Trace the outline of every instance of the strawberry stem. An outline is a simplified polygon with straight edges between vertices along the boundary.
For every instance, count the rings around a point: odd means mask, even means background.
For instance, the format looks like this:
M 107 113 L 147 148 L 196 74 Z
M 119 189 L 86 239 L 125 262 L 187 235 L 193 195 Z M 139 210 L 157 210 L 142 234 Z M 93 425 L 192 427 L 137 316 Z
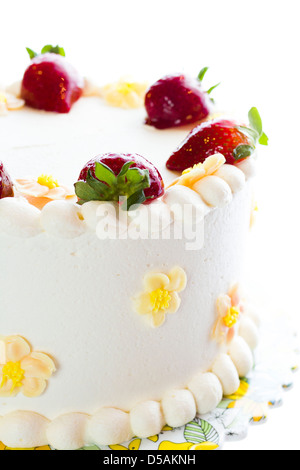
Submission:
M 257 108 L 253 107 L 249 111 L 248 115 L 250 127 L 241 126 L 237 126 L 237 129 L 244 134 L 250 139 L 253 144 L 254 150 L 257 144 L 258 143 L 267 146 L 269 140 L 267 136 L 263 131 L 263 127 L 261 118 Z
M 47 45 L 43 47 L 40 54 L 52 53 L 60 55 L 64 57 L 65 57 L 65 52 L 63 48 L 59 46 L 57 46 Z M 27 51 L 31 60 L 38 56 L 39 54 L 29 48 L 26 48 Z
M 89 170 L 85 181 L 80 181 L 75 184 L 75 191 L 78 198 L 78 204 L 83 204 L 90 201 L 114 201 L 118 202 L 120 198 L 125 197 L 125 203 L 122 203 L 122 210 L 129 210 L 134 205 L 144 203 L 147 199 L 145 195 L 144 190 L 150 187 L 150 181 L 149 170 L 143 170 L 131 166 L 135 163 L 132 161 L 124 164 L 117 176 L 109 167 L 102 163 L 96 162 L 95 169 L 95 178 L 90 170 Z
M 199 73 L 197 79 L 202 83 L 203 80 L 206 74 L 209 69 L 208 67 L 204 67 Z M 221 83 L 221 82 L 209 88 L 206 92 L 209 96 L 213 91 L 213 90 L 217 88 Z M 210 99 L 214 104 L 214 99 L 210 97 Z
M 60 55 L 65 57 L 65 50 L 61 47 L 57 45 L 55 46 L 49 45 L 47 45 L 43 47 L 41 51 L 41 54 L 50 53 L 52 53 Z

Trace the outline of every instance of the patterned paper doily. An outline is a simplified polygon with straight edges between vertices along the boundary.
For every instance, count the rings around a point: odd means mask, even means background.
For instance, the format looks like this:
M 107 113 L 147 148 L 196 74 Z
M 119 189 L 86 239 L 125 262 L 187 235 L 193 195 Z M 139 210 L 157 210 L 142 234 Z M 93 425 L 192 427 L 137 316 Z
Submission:
M 147 450 L 151 451 L 162 450 L 213 450 L 222 448 L 226 440 L 240 440 L 247 436 L 249 425 L 265 422 L 270 408 L 282 405 L 284 392 L 293 386 L 293 373 L 298 369 L 299 353 L 299 342 L 294 330 L 285 317 L 278 317 L 266 322 L 261 327 L 261 340 L 255 354 L 255 367 L 248 377 L 241 380 L 239 390 L 233 395 L 225 398 L 214 411 L 206 415 L 196 417 L 192 422 L 181 428 L 173 429 L 166 426 L 160 434 L 146 439 L 135 439 L 121 445 L 109 446 L 91 446 L 85 447 L 80 450 Z M 48 445 L 33 450 L 52 450 Z M 0 450 L 13 450 L 6 447 L 0 442 Z

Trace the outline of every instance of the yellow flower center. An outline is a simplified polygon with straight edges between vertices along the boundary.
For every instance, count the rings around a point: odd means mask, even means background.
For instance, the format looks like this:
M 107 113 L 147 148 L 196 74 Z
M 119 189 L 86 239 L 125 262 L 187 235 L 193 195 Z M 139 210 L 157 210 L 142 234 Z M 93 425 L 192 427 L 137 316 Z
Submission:
M 117 91 L 121 94 L 125 95 L 125 96 L 132 92 L 133 91 L 135 91 L 135 84 L 133 83 L 125 82 L 121 82 L 123 83 L 119 83 L 117 87 Z
M 170 292 L 164 289 L 156 289 L 155 291 L 151 292 L 150 297 L 151 304 L 153 308 L 153 312 L 156 313 L 161 310 L 165 310 L 169 308 L 171 298 L 170 293 Z
M 240 314 L 240 310 L 239 309 L 235 307 L 232 307 L 228 309 L 227 315 L 223 318 L 223 322 L 226 327 L 228 328 L 232 328 L 237 322 Z
M 24 378 L 24 371 L 21 367 L 20 362 L 9 362 L 3 366 L 2 371 L 2 380 L 0 388 L 2 388 L 7 381 L 7 380 L 11 380 L 12 384 L 11 393 L 15 390 L 16 387 L 20 387 L 22 386 L 22 382 Z
M 7 103 L 7 98 L 5 93 L 0 92 L 0 103 Z
M 199 169 L 201 169 L 203 166 L 203 164 L 201 163 L 197 164 L 194 165 L 194 166 L 183 171 L 182 175 L 188 174 L 189 173 L 194 170 Z
M 59 185 L 56 179 L 55 181 L 54 179 L 51 175 L 47 175 L 44 174 L 40 175 L 37 181 L 40 185 L 48 187 L 49 189 L 53 189 L 60 186 Z

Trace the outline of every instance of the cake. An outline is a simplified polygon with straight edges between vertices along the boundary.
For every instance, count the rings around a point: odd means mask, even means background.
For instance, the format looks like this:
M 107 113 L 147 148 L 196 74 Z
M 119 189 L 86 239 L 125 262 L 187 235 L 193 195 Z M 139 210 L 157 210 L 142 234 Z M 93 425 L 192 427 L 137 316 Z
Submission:
M 257 155 L 250 139 L 266 143 L 256 108 L 249 115 L 252 128 L 234 125 L 235 139 L 240 138 L 236 152 L 220 144 L 200 158 L 201 133 L 224 132 L 224 119 L 213 119 L 209 93 L 204 93 L 201 85 L 206 69 L 202 69 L 197 82 L 190 83 L 184 76 L 167 76 L 148 89 L 145 84 L 123 81 L 99 87 L 84 79 L 67 64 L 62 48 L 47 46 L 42 55 L 30 52 L 32 61 L 21 84 L 1 94 L 1 109 L 6 115 L 1 117 L 0 218 L 0 252 L 2 267 L 0 281 L 0 440 L 8 447 L 27 448 L 49 445 L 56 449 L 78 449 L 88 444 L 115 445 L 136 437 L 145 438 L 159 433 L 165 425 L 179 427 L 214 409 L 225 395 L 232 395 L 239 387 L 239 378 L 247 375 L 253 366 L 253 351 L 258 341 L 258 325 L 255 309 L 241 291 L 246 245 L 254 208 L 252 181 L 255 172 Z M 60 88 L 58 100 L 48 81 L 38 88 L 37 74 L 47 78 L 48 68 L 57 75 Z M 232 122 L 225 129 L 232 136 Z M 130 207 L 123 211 L 123 204 L 130 201 Z M 124 197 L 120 203 L 115 195 Z

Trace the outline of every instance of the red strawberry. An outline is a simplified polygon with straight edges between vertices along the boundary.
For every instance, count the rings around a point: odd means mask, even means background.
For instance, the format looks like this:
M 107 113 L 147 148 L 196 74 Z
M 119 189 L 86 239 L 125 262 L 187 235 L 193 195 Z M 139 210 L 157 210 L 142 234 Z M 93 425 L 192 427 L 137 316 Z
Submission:
M 3 164 L 0 160 L 0 199 L 8 197 L 12 197 L 14 196 L 13 185 L 11 179 L 9 175 L 5 169 Z
M 21 96 L 25 101 L 28 106 L 38 109 L 60 113 L 68 113 L 73 105 L 81 96 L 83 92 L 84 80 L 73 67 L 67 61 L 64 56 L 64 52 L 62 48 L 49 46 L 45 46 L 41 54 L 38 55 L 29 49 L 27 49 L 32 60 L 30 65 L 25 72 L 22 82 L 21 91 Z
M 194 128 L 180 146 L 171 156 L 167 162 L 167 168 L 174 171 L 183 171 L 188 168 L 192 167 L 196 164 L 204 162 L 206 158 L 216 153 L 220 153 L 225 157 L 228 164 L 233 164 L 248 157 L 254 152 L 257 141 L 263 145 L 267 145 L 268 141 L 267 136 L 263 133 L 261 120 L 258 112 L 256 108 L 252 108 L 249 113 L 250 128 L 243 126 L 233 121 L 222 119 L 218 119 L 205 122 Z
M 181 74 L 166 76 L 159 80 L 150 87 L 146 94 L 145 101 L 145 106 L 148 116 L 146 123 L 160 129 L 174 127 L 192 123 L 205 119 L 210 114 L 212 101 L 209 99 L 209 95 L 215 86 L 206 92 L 202 89 L 201 83 L 208 68 L 204 68 L 200 73 L 197 79 L 187 77 Z
M 134 204 L 138 204 L 150 202 L 158 198 L 164 194 L 164 184 L 161 176 L 155 166 L 143 157 L 137 154 L 109 154 L 101 154 L 87 163 L 81 172 L 77 183 L 75 183 L 75 188 L 80 204 L 93 200 L 114 201 L 118 201 L 122 196 L 127 198 L 127 206 L 128 210 Z

